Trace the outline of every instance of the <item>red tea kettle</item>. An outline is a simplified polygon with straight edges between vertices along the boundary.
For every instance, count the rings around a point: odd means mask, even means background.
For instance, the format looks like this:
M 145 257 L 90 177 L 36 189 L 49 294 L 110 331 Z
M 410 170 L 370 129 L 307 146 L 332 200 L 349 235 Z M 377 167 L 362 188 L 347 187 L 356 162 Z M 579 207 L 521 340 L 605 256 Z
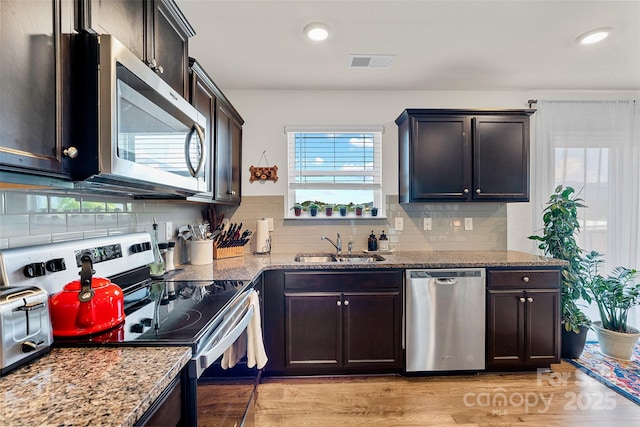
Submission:
M 122 290 L 119 286 L 104 278 L 93 278 L 93 263 L 90 254 L 86 253 L 81 256 L 81 264 L 80 279 L 66 284 L 61 292 L 54 294 L 50 299 L 49 307 L 50 311 L 54 337 L 70 337 L 86 335 L 104 331 L 118 325 L 124 321 L 124 299 Z

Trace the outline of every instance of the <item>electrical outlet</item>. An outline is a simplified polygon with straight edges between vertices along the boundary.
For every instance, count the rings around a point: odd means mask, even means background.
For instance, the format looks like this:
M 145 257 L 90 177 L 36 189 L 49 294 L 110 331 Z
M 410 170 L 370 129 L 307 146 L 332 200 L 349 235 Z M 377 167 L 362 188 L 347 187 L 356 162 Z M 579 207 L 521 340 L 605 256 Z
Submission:
M 395 220 L 395 227 L 394 227 L 396 231 L 402 231 L 403 229 L 403 218 L 401 217 L 396 217 Z
M 169 240 L 173 238 L 174 231 L 172 222 L 166 222 L 165 225 L 165 235 L 167 240 Z
M 432 229 L 432 218 L 428 217 L 425 217 L 423 220 L 423 230 L 426 231 L 431 231 Z
M 473 219 L 471 218 L 464 218 L 464 227 L 465 231 L 469 231 L 473 230 Z
M 266 218 L 268 223 L 268 231 L 272 232 L 273 230 L 274 232 L 274 219 L 272 218 Z

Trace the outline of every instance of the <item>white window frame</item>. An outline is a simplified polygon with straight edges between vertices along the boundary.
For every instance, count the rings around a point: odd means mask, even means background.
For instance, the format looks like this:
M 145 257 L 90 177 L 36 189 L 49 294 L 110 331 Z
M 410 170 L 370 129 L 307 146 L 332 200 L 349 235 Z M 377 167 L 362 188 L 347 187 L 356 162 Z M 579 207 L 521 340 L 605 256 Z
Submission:
M 287 184 L 288 194 L 285 200 L 285 219 L 359 219 L 386 218 L 386 212 L 382 187 L 382 135 L 385 128 L 381 125 L 298 125 L 296 126 L 285 126 L 285 132 L 287 136 L 288 156 L 288 180 Z M 372 170 L 341 171 L 334 176 L 361 175 L 365 174 L 372 177 L 372 183 L 333 183 L 329 185 L 322 183 L 300 183 L 295 180 L 302 174 L 308 176 L 319 175 L 326 175 L 326 172 L 302 171 L 296 169 L 295 136 L 300 133 L 355 134 L 371 133 L 373 137 L 374 162 Z M 295 190 L 300 189 L 315 189 L 319 190 L 326 189 L 339 189 L 343 190 L 356 189 L 368 189 L 373 191 L 373 205 L 378 208 L 377 217 L 372 217 L 370 213 L 366 212 L 361 216 L 356 216 L 354 212 L 349 212 L 346 217 L 340 216 L 338 212 L 334 212 L 333 216 L 327 217 L 322 210 L 316 217 L 311 217 L 308 212 L 296 218 L 292 209 L 295 202 Z M 333 203 L 329 199 L 322 202 Z

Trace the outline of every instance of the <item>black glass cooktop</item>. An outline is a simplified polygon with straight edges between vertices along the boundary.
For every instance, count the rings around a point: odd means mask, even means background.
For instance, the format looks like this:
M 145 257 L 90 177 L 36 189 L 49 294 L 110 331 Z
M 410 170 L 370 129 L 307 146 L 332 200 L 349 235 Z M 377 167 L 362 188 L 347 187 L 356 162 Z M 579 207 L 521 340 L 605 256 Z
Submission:
M 109 345 L 125 345 L 129 346 L 144 345 L 190 345 L 195 350 L 200 339 L 215 327 L 222 319 L 226 309 L 234 299 L 250 285 L 248 281 L 215 281 L 206 283 L 194 282 L 150 282 L 125 291 L 125 321 L 117 327 L 95 334 L 62 339 L 54 338 L 54 346 Z

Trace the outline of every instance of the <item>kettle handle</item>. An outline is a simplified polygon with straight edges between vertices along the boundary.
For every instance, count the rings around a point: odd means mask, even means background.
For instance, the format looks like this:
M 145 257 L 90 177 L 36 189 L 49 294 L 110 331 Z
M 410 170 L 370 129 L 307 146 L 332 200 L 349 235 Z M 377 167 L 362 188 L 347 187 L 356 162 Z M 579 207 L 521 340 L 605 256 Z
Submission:
M 92 267 L 92 259 L 89 253 L 84 253 L 80 259 L 82 263 L 80 274 L 80 280 L 81 288 L 80 292 L 78 296 L 78 300 L 82 303 L 89 302 L 94 297 L 95 292 L 91 289 L 92 277 L 93 273 L 95 272 Z

